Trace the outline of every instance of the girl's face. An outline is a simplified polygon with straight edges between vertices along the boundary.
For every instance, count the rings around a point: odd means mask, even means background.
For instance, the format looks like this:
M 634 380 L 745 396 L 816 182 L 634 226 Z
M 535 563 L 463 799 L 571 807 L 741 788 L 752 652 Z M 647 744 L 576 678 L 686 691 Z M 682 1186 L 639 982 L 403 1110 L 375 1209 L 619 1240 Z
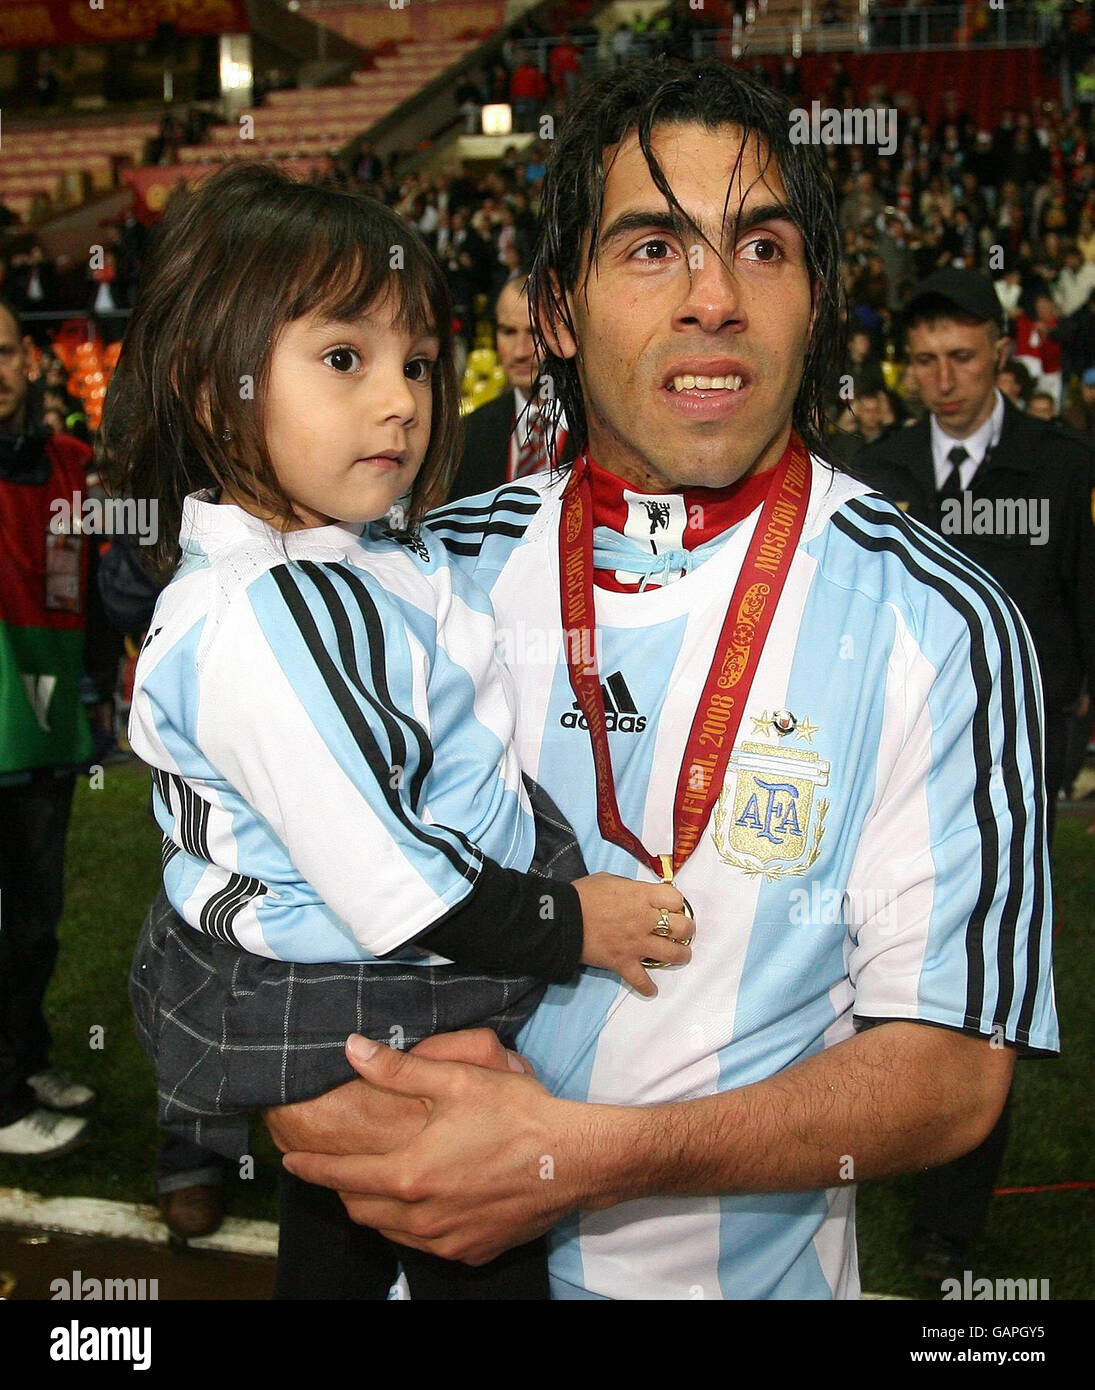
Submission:
M 384 302 L 352 322 L 335 322 L 314 314 L 289 322 L 277 338 L 271 359 L 265 406 L 265 442 L 278 479 L 305 527 L 321 526 L 336 521 L 355 523 L 379 519 L 410 489 L 426 455 L 432 420 L 432 383 L 440 345 L 437 335 L 411 333 L 393 325 L 390 303 Z

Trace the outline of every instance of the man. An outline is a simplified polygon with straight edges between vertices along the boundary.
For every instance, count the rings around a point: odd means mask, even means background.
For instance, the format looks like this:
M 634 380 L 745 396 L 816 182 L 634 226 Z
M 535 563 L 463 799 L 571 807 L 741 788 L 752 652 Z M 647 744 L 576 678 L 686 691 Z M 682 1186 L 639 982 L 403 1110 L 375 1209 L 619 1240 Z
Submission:
M 1056 402 L 1052 394 L 1045 391 L 1037 391 L 1032 394 L 1028 407 L 1028 415 L 1032 418 L 1044 421 L 1051 421 L 1057 418 Z
M 1091 367 L 1083 372 L 1080 382 L 1080 399 L 1067 407 L 1062 416 L 1065 422 L 1095 443 L 1095 367 Z
M 875 191 L 873 174 L 865 170 L 855 178 L 853 189 L 846 194 L 840 205 L 839 220 L 841 231 L 851 228 L 859 228 L 868 222 L 873 225 L 884 204 L 880 195 Z
M 1064 265 L 1053 287 L 1053 295 L 1059 315 L 1064 318 L 1084 307 L 1095 289 L 1095 264 L 1086 261 L 1081 251 L 1074 245 L 1069 245 L 1064 254 Z
M 462 457 L 450 494 L 455 501 L 548 468 L 551 462 L 544 423 L 540 418 L 539 397 L 532 393 L 538 369 L 528 312 L 527 276 L 523 272 L 508 279 L 496 302 L 496 349 L 499 363 L 506 373 L 509 389 L 465 418 L 465 442 Z M 561 462 L 571 462 L 574 452 L 567 448 L 565 430 L 560 430 L 555 442 L 556 456 Z
M 858 402 L 863 396 L 885 390 L 885 381 L 881 366 L 875 355 L 870 334 L 865 329 L 853 328 L 849 335 L 846 353 L 842 363 L 830 382 L 829 406 L 834 418 L 843 409 Z
M 1095 582 L 1095 531 L 1091 519 L 1092 449 L 1059 422 L 1035 418 L 1033 396 L 1029 413 L 1023 416 L 998 390 L 995 379 L 1008 353 L 1001 312 L 991 281 L 976 272 L 948 269 L 933 274 L 917 288 L 906 309 L 909 368 L 931 413 L 929 420 L 864 450 L 856 459 L 855 470 L 990 573 L 1019 608 L 1032 634 L 1040 665 L 1045 709 L 1045 776 L 1050 836 L 1063 777 L 1070 715 L 1095 675 L 1095 625 L 1090 598 Z M 913 1261 L 922 1270 L 942 1274 L 963 1268 L 969 1246 L 982 1227 L 1007 1137 L 1007 1112 L 992 1134 L 976 1151 L 922 1179 L 915 1218 Z
M 850 464 L 865 446 L 876 442 L 887 434 L 889 428 L 883 420 L 887 402 L 885 392 L 881 390 L 867 393 L 857 398 L 853 412 L 855 429 L 849 431 L 843 428 L 836 430 L 830 438 L 830 446 L 842 464 Z
M 930 276 L 915 291 L 906 310 L 908 366 L 931 413 L 928 421 L 889 436 L 857 456 L 855 471 L 991 574 L 1018 607 L 1030 629 L 1039 660 L 1045 700 L 1046 778 L 1051 830 L 1059 786 L 1068 713 L 1095 675 L 1095 612 L 1089 600 L 1095 589 L 1095 534 L 1091 525 L 1090 476 L 1095 454 L 1059 423 L 1021 414 L 997 389 L 996 378 L 1006 359 L 1008 345 L 992 284 L 978 272 L 945 269 Z
M 1062 349 L 1057 333 L 1058 323 L 1054 301 L 1047 295 L 1036 295 L 1034 299 L 1035 318 L 1020 313 L 1015 324 L 1015 356 L 1032 374 L 1039 389 L 1053 394 L 1055 406 L 1061 398 L 1063 387 L 1063 372 Z
M 1025 411 L 1033 388 L 1033 383 L 1028 369 L 1014 359 L 1009 359 L 1001 369 L 997 377 L 997 386 L 1001 393 L 1020 411 Z
M 1093 290 L 1085 304 L 1066 318 L 1059 321 L 1054 332 L 1054 337 L 1060 345 L 1062 356 L 1062 368 L 1066 391 L 1074 379 L 1082 376 L 1087 370 L 1095 365 L 1095 290 Z
M 82 492 L 91 448 L 64 434 L 51 434 L 27 418 L 27 359 L 15 311 L 0 301 L 0 710 L 0 1040 L 0 1155 L 47 1157 L 67 1152 L 84 1141 L 89 1121 L 80 1117 L 94 1104 L 94 1092 L 50 1068 L 50 1035 L 42 1005 L 58 952 L 56 931 L 62 913 L 65 843 L 77 767 L 91 756 L 92 742 L 79 694 L 86 608 L 87 559 L 82 538 L 52 525 L 63 513 L 52 505 L 59 501 L 71 512 L 73 495 Z
M 885 230 L 878 236 L 878 254 L 883 263 L 888 287 L 887 307 L 893 312 L 899 311 L 904 298 L 905 289 L 915 280 L 915 266 L 913 253 L 909 244 L 908 226 L 904 217 L 893 209 L 888 209 L 886 215 Z
M 673 872 L 697 919 L 692 964 L 660 975 L 658 999 L 641 1000 L 595 971 L 550 990 L 520 1040 L 539 1077 L 442 1058 L 487 1057 L 480 1038 L 431 1039 L 417 1056 L 355 1042 L 355 1069 L 382 1090 L 350 1084 L 316 1101 L 267 1114 L 291 1172 L 340 1191 L 351 1215 L 417 1247 L 472 1263 L 548 1229 L 557 1298 L 848 1297 L 857 1294 L 852 1182 L 946 1161 L 982 1142 L 1004 1104 L 1016 1048 L 1055 1051 L 1033 654 L 998 591 L 885 501 L 801 453 L 798 435 L 819 439 L 825 376 L 839 339 L 838 242 L 830 192 L 818 149 L 790 143 L 787 103 L 733 69 L 712 61 L 677 70 L 648 63 L 598 76 L 561 126 L 547 174 L 530 294 L 546 366 L 583 453 L 569 476 L 541 476 L 441 511 L 434 525 L 491 592 L 502 635 L 549 634 L 548 651 L 515 654 L 521 757 L 570 817 L 590 867 L 652 878 Z M 772 621 L 757 665 L 757 625 Z

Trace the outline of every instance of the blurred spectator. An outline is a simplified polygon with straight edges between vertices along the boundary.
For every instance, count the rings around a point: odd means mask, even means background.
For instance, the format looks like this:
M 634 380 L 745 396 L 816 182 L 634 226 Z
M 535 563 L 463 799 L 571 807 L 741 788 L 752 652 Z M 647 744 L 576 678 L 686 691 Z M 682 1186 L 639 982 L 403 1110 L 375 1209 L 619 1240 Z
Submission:
M 619 65 L 627 61 L 631 51 L 633 40 L 633 31 L 627 24 L 621 22 L 617 27 L 611 42 L 611 50 L 614 63 Z
M 519 132 L 527 133 L 535 129 L 537 116 L 547 95 L 547 85 L 543 74 L 527 55 L 523 55 L 510 80 L 510 98 L 514 111 L 515 128 Z
M 866 393 L 857 397 L 853 409 L 849 412 L 851 429 L 840 428 L 831 435 L 830 442 L 836 458 L 844 465 L 850 465 L 861 450 L 885 436 L 889 428 L 885 420 L 888 404 L 884 390 Z
M 1062 413 L 1062 417 L 1067 424 L 1090 439 L 1095 441 L 1095 366 L 1086 370 L 1081 377 L 1079 399 L 1067 407 Z
M 1060 316 L 1066 317 L 1085 305 L 1095 287 L 1095 264 L 1085 260 L 1081 251 L 1075 246 L 1070 246 L 1064 253 L 1065 264 L 1054 286 L 1053 296 Z
M 464 133 L 471 135 L 478 134 L 480 130 L 482 106 L 485 104 L 482 90 L 470 76 L 466 76 L 457 83 L 454 93 L 454 100 L 464 119 Z
M 10 301 L 20 312 L 50 310 L 57 307 L 55 266 L 38 242 L 28 252 L 12 257 L 10 281 L 7 288 Z
M 1072 314 L 1058 322 L 1054 331 L 1054 338 L 1060 346 L 1062 354 L 1062 368 L 1066 389 L 1090 367 L 1095 366 L 1095 289 L 1088 294 L 1086 303 Z
M 1022 293 L 1022 273 L 1016 266 L 1005 272 L 1003 276 L 995 281 L 995 289 L 1007 322 L 1009 323 L 1020 314 L 1020 301 Z
M 549 59 L 549 74 L 553 91 L 564 103 L 571 96 L 579 78 L 581 63 L 581 54 L 569 32 L 563 41 L 551 47 Z
M 1039 389 L 1050 392 L 1056 403 L 1061 399 L 1062 379 L 1062 354 L 1060 344 L 1052 335 L 1057 325 L 1056 307 L 1048 294 L 1035 297 L 1034 318 L 1022 313 L 1015 323 L 1015 357 L 1031 371 Z
M 1048 421 L 1055 419 L 1057 412 L 1056 401 L 1053 395 L 1047 392 L 1039 390 L 1032 394 L 1026 411 L 1032 417 Z
M 865 222 L 873 223 L 883 207 L 883 200 L 875 190 L 873 175 L 868 171 L 864 171 L 856 178 L 854 190 L 848 193 L 840 204 L 839 215 L 839 223 L 842 230 L 861 227 Z
M 1033 382 L 1029 371 L 1023 363 L 1010 359 L 1003 367 L 997 376 L 997 384 L 1002 394 L 1020 410 L 1026 410 L 1033 387 Z
M 884 389 L 885 384 L 880 362 L 875 354 L 870 334 L 865 329 L 855 328 L 849 333 L 845 357 L 830 384 L 829 401 L 834 419 L 848 406 L 860 400 L 865 395 L 871 395 Z
M 357 178 L 360 183 L 367 186 L 375 183 L 380 179 L 383 168 L 382 163 L 371 141 L 365 141 L 362 145 L 355 172 Z
M 0 304 L 0 651 L 0 697 L 5 716 L 0 724 L 0 899 L 3 905 L 3 930 L 0 934 L 0 1154 L 32 1158 L 62 1154 L 84 1142 L 89 1121 L 79 1117 L 94 1104 L 94 1092 L 50 1067 L 51 1036 L 42 1005 L 58 954 L 57 929 L 63 906 L 65 846 L 77 768 L 87 761 L 93 748 L 80 694 L 87 588 L 86 540 L 73 532 L 56 529 L 56 501 L 71 511 L 73 494 L 83 491 L 91 449 L 61 433 L 50 433 L 27 415 L 28 371 L 20 325 L 13 310 Z
M 511 278 L 502 289 L 495 304 L 497 357 L 509 383 L 507 390 L 472 412 L 466 419 L 464 452 L 450 494 L 453 499 L 469 496 L 548 467 L 549 440 L 538 416 L 539 401 L 532 395 L 538 369 L 530 324 L 525 275 Z M 569 463 L 574 451 L 568 447 L 565 419 L 561 419 L 555 442 L 557 460 Z

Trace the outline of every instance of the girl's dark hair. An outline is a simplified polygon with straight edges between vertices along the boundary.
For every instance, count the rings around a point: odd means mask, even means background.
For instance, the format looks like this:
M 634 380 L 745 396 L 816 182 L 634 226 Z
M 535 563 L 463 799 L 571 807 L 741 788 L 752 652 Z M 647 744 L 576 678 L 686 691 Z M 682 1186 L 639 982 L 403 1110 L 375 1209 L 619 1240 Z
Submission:
M 293 520 L 292 503 L 279 484 L 265 443 L 263 410 L 272 352 L 282 328 L 316 310 L 337 319 L 354 319 L 391 293 L 396 324 L 409 332 L 435 331 L 442 349 L 433 380 L 433 426 L 423 465 L 413 485 L 407 522 L 410 527 L 446 495 L 460 427 L 458 389 L 452 350 L 452 304 L 443 272 L 415 229 L 375 198 L 292 181 L 269 165 L 248 162 L 216 172 L 163 225 L 148 264 L 107 397 L 98 448 L 100 465 L 114 495 L 156 498 L 159 504 L 159 532 L 154 559 L 168 573 L 177 562 L 183 498 L 196 490 L 225 485 L 282 523 Z
M 569 103 L 546 167 L 541 202 L 541 225 L 532 260 L 529 285 L 530 315 L 541 368 L 537 392 L 558 398 L 577 452 L 588 443 L 587 421 L 576 362 L 553 354 L 546 333 L 553 321 L 562 323 L 577 338 L 564 294 L 589 280 L 599 234 L 605 184 L 604 151 L 635 131 L 653 180 L 684 229 L 692 228 L 651 149 L 652 130 L 664 124 L 696 123 L 712 131 L 729 124 L 741 127 L 746 135 L 727 186 L 727 205 L 751 135 L 755 139 L 758 165 L 763 170 L 771 160 L 781 176 L 792 218 L 802 233 L 811 288 L 818 287 L 817 313 L 793 410 L 793 426 L 813 452 L 826 455 L 825 383 L 834 363 L 842 358 L 844 342 L 844 296 L 839 272 L 840 244 L 832 183 L 819 147 L 790 142 L 791 104 L 762 83 L 715 59 L 686 64 L 663 58 L 625 65 L 592 78 Z M 589 252 L 583 263 L 582 243 L 589 232 Z

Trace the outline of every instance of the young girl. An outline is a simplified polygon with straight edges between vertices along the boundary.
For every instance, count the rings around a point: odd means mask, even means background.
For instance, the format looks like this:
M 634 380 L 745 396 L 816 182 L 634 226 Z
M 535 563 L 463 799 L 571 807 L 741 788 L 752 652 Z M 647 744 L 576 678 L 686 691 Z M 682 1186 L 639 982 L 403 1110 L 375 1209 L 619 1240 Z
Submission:
M 438 541 L 415 527 L 430 501 L 443 497 L 459 428 L 449 300 L 442 273 L 415 232 L 380 202 L 289 180 L 257 164 L 214 174 L 163 231 L 128 329 L 105 416 L 101 450 L 114 493 L 156 499 L 162 560 L 175 573 L 159 600 L 136 672 L 129 736 L 153 771 L 155 815 L 164 833 L 164 889 L 175 913 L 152 914 L 137 951 L 132 989 L 142 1038 L 156 1061 L 162 1123 L 232 1157 L 246 1150 L 246 1110 L 309 1098 L 353 1075 L 328 1044 L 335 1026 L 408 1047 L 430 1034 L 487 1024 L 508 1041 L 537 1003 L 545 981 L 568 979 L 581 962 L 616 972 L 645 994 L 654 990 L 640 961 L 687 962 L 682 901 L 675 888 L 594 874 L 571 884 L 543 876 L 585 873 L 558 813 L 519 773 L 510 680 L 497 662 L 490 601 L 450 565 Z M 385 1296 L 398 1258 L 419 1297 L 546 1297 L 542 1254 L 527 1247 L 477 1271 L 396 1249 L 374 1233 L 353 1228 L 371 1270 L 368 1296 Z M 339 1223 L 336 1197 L 283 1176 L 281 1256 L 311 1268 Z M 324 1039 L 300 1026 L 321 997 Z

